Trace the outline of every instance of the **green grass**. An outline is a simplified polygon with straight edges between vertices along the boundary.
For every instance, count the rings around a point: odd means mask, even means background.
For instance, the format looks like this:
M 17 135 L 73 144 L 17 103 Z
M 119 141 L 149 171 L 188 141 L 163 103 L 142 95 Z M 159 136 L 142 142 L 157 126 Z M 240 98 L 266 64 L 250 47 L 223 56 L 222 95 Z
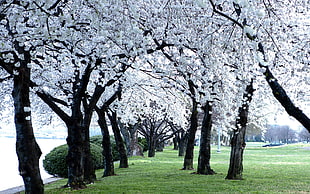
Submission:
M 116 168 L 117 176 L 101 178 L 103 171 L 98 169 L 97 173 L 98 181 L 91 185 L 86 189 L 78 191 L 72 191 L 69 189 L 59 189 L 60 186 L 65 185 L 66 181 L 65 179 L 45 186 L 46 193 L 135 193 L 133 194 L 142 193 L 162 193 L 166 194 L 173 193 L 310 193 L 310 150 L 304 149 L 310 145 L 296 144 L 286 146 L 269 148 L 263 148 L 259 145 L 249 143 L 244 154 L 244 170 L 243 174 L 244 180 L 238 181 L 224 180 L 228 169 L 230 148 L 222 146 L 221 153 L 216 153 L 216 147 L 213 148 L 212 153 L 211 166 L 218 174 L 210 176 L 190 174 L 195 171 L 187 171 L 181 170 L 183 162 L 183 158 L 177 156 L 177 152 L 168 147 L 162 152 L 157 152 L 155 158 L 139 157 L 132 157 L 129 161 L 130 167 L 127 169 L 122 169 Z M 195 166 L 197 166 L 197 154 L 198 148 L 196 148 L 195 157 Z

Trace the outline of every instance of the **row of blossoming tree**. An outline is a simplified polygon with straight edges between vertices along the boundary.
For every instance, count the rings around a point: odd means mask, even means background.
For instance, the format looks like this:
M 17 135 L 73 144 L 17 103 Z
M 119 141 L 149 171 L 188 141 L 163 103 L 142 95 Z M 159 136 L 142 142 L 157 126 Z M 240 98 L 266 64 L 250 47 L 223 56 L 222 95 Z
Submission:
M 269 98 L 268 93 L 272 93 L 289 114 L 298 120 L 310 132 L 310 119 L 301 111 L 309 107 L 309 31 L 309 4 L 304 0 L 279 2 L 262 0 L 258 1 L 238 0 L 225 1 L 199 0 L 158 0 L 154 1 L 126 0 L 81 0 L 77 1 L 65 0 L 38 1 L 26 0 L 2 0 L 0 4 L 0 37 L 1 96 L 10 103 L 14 102 L 14 120 L 16 128 L 16 149 L 19 161 L 19 170 L 25 184 L 26 193 L 44 193 L 38 165 L 41 152 L 35 140 L 32 123 L 36 120 L 44 120 L 42 113 L 48 109 L 59 117 L 67 127 L 68 133 L 67 139 L 68 149 L 67 163 L 68 167 L 68 185 L 73 189 L 81 189 L 96 179 L 90 155 L 89 129 L 96 116 L 103 133 L 108 133 L 106 117 L 110 119 L 114 133 L 119 133 L 118 122 L 128 127 L 148 120 L 150 114 L 159 121 L 166 120 L 171 136 L 187 128 L 187 143 L 183 169 L 193 169 L 193 154 L 195 136 L 198 126 L 201 125 L 201 140 L 197 173 L 202 174 L 213 174 L 210 164 L 210 142 L 212 129 L 223 128 L 223 134 L 227 136 L 232 131 L 232 146 L 230 166 L 227 179 L 242 179 L 242 156 L 245 146 L 244 137 L 248 121 L 258 126 L 264 126 L 263 116 L 266 109 L 259 108 L 272 105 L 263 99 Z M 201 124 L 198 118 L 198 112 L 204 113 Z M 5 97 L 12 91 L 11 98 Z M 2 103 L 1 108 L 5 109 L 6 104 Z M 103 142 L 108 141 L 103 135 Z M 113 171 L 104 173 L 108 176 Z

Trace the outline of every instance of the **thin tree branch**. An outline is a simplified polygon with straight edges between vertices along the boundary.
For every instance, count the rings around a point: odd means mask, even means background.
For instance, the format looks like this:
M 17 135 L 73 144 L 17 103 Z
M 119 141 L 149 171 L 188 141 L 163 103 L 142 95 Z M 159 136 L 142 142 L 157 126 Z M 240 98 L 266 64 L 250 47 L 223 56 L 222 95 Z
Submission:
M 66 113 L 58 106 L 57 105 L 53 100 L 53 97 L 43 91 L 37 91 L 36 93 L 51 109 L 67 124 L 68 124 L 72 121 L 69 115 Z
M 222 12 L 218 10 L 217 9 L 215 3 L 211 0 L 208 1 L 211 3 L 211 4 L 214 12 L 226 18 L 231 21 L 237 25 L 241 28 L 243 29 L 244 27 L 242 24 L 233 18 Z

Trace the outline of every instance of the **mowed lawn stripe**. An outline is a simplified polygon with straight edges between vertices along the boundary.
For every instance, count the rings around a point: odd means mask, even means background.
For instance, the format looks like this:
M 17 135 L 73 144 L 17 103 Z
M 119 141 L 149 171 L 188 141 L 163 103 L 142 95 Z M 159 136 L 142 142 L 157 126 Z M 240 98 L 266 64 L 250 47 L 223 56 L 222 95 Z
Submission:
M 221 153 L 216 153 L 217 147 L 212 147 L 211 167 L 218 173 L 210 176 L 191 174 L 196 171 L 187 171 L 181 170 L 183 162 L 183 157 L 177 157 L 178 152 L 168 147 L 162 152 L 157 152 L 155 158 L 141 157 L 133 157 L 129 159 L 130 168 L 124 169 L 119 169 L 117 164 L 115 164 L 116 176 L 107 177 L 101 178 L 103 170 L 98 170 L 97 173 L 98 180 L 86 189 L 78 191 L 71 191 L 69 188 L 65 189 L 58 188 L 66 183 L 66 179 L 45 186 L 46 193 L 310 193 L 310 151 L 307 144 L 292 144 L 279 147 L 265 148 L 254 144 L 248 143 L 247 147 L 244 153 L 244 180 L 238 181 L 224 180 L 228 169 L 229 161 L 230 147 L 221 147 Z M 195 161 L 194 166 L 197 166 L 198 146 L 195 149 Z

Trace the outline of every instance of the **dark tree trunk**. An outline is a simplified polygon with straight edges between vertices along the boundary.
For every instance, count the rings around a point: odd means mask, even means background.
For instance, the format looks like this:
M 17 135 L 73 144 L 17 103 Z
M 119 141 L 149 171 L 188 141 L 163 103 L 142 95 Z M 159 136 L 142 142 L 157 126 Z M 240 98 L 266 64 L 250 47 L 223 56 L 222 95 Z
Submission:
M 182 132 L 181 135 L 178 145 L 178 149 L 179 153 L 178 151 L 178 156 L 184 156 L 185 154 L 186 147 L 188 138 L 188 133 L 184 132 Z
M 93 101 L 89 107 L 84 98 L 84 115 L 82 125 L 83 143 L 84 159 L 83 157 L 84 165 L 84 181 L 87 185 L 88 184 L 94 183 L 96 179 L 95 168 L 91 154 L 90 145 L 90 130 L 89 130 L 91 122 L 91 119 L 93 115 L 93 110 L 95 105 L 92 105 L 98 101 L 98 100 L 93 98 L 92 97 Z M 101 92 L 98 93 L 94 93 L 93 97 L 96 96 L 101 96 Z
M 36 94 L 56 113 L 66 124 L 68 131 L 67 143 L 68 145 L 68 154 L 66 158 L 68 169 L 68 181 L 67 186 L 71 187 L 73 190 L 77 190 L 81 189 L 86 188 L 84 181 L 84 149 L 85 143 L 84 141 L 86 137 L 85 131 L 82 127 L 82 114 L 80 110 L 81 104 L 79 98 L 73 98 L 72 106 L 71 107 L 72 115 L 70 116 L 58 107 L 51 96 L 43 91 L 37 91 Z
M 72 125 L 67 125 L 68 131 L 67 143 L 68 145 L 68 154 L 66 158 L 68 169 L 68 186 L 75 190 L 87 188 L 84 182 L 84 163 L 83 159 L 84 157 L 83 144 L 82 131 L 81 127 L 76 124 L 78 123 L 72 123 Z
M 269 85 L 272 90 L 272 92 L 274 96 L 281 104 L 285 109 L 288 114 L 293 117 L 297 120 L 310 132 L 310 119 L 297 107 L 296 107 L 288 96 L 285 91 L 272 74 L 268 67 L 265 67 L 266 70 L 264 74 L 265 76 L 265 78 Z
M 195 97 L 195 92 L 194 85 L 192 81 L 189 81 L 188 83 L 189 85 L 192 96 L 191 95 L 192 101 L 192 113 L 190 119 L 190 128 L 188 132 L 188 137 L 186 149 L 185 158 L 184 156 L 183 170 L 191 170 L 195 169 L 193 167 L 194 149 L 195 137 L 198 125 L 198 116 L 197 103 Z
M 178 137 L 174 137 L 173 140 L 173 150 L 178 150 Z
M 73 89 L 73 95 L 71 109 L 71 114 L 70 121 L 66 122 L 68 130 L 68 135 L 67 139 L 68 149 L 67 161 L 68 169 L 68 184 L 73 190 L 77 190 L 86 188 L 86 185 L 84 181 L 84 171 L 85 173 L 84 166 L 85 153 L 84 151 L 86 146 L 85 139 L 87 135 L 85 133 L 85 129 L 83 125 L 83 115 L 81 109 L 82 101 L 82 97 L 86 89 L 81 90 L 80 84 L 79 71 L 76 71 L 75 76 L 75 80 L 73 83 L 72 91 Z M 85 85 L 82 82 L 81 85 Z
M 82 98 L 84 107 L 84 117 L 83 121 L 84 137 L 84 156 L 85 154 L 84 161 L 85 165 L 84 166 L 84 178 L 85 182 L 89 183 L 93 183 L 96 179 L 95 168 L 92 159 L 90 150 L 89 133 L 89 129 L 93 112 L 93 110 L 99 108 L 96 105 L 101 96 L 105 90 L 105 87 L 104 87 L 99 84 L 100 85 L 96 85 L 94 92 L 90 99 L 88 103 L 87 104 L 87 99 L 84 97 Z M 121 95 L 121 83 L 118 88 L 115 92 L 104 104 L 100 111 L 105 111 L 114 100 Z M 89 76 L 92 70 L 92 68 L 88 68 L 83 75 L 84 79 L 82 79 L 82 83 L 88 83 L 89 81 Z M 108 81 L 105 86 L 109 86 L 113 84 L 117 79 L 113 79 L 109 81 Z M 127 69 L 123 66 L 122 72 L 123 72 Z M 86 92 L 86 88 L 82 90 Z M 103 116 L 105 120 L 105 113 Z M 113 175 L 114 173 L 114 166 L 113 168 Z M 109 134 L 108 133 L 108 138 L 110 138 Z M 86 86 L 88 85 L 86 84 L 82 84 Z M 109 142 L 110 146 L 111 148 L 111 142 L 110 144 Z M 112 157 L 112 161 L 113 163 L 113 159 Z
M 198 119 L 197 114 L 198 116 L 197 105 L 195 101 L 193 108 L 193 109 L 190 121 L 190 128 L 188 133 L 188 137 L 186 149 L 185 155 L 184 159 L 183 170 L 190 170 L 194 169 L 193 166 L 194 151 L 195 135 L 197 130 L 198 124 Z
M 131 140 L 129 131 L 128 127 L 127 127 L 119 121 L 118 122 L 118 126 L 119 124 L 120 131 L 122 135 L 126 146 L 127 154 L 128 157 L 133 156 L 129 153 L 133 153 L 132 152 L 130 145 Z
M 20 73 L 14 76 L 14 83 L 12 95 L 14 100 L 15 114 L 16 140 L 16 150 L 19 162 L 19 172 L 23 179 L 25 188 L 25 193 L 30 194 L 39 194 L 44 193 L 44 186 L 41 178 L 39 166 L 39 159 L 42 153 L 36 141 L 34 136 L 31 118 L 30 105 L 29 93 L 30 81 L 30 73 L 31 69 L 26 66 L 31 61 L 20 61 L 20 67 L 16 70 Z M 26 60 L 30 60 L 30 56 L 28 52 L 24 54 Z
M 88 105 L 85 98 L 85 94 L 89 81 L 90 75 L 93 69 L 92 64 L 88 64 L 81 79 L 80 77 L 80 73 L 77 69 L 74 74 L 75 78 L 72 84 L 72 89 L 73 93 L 72 102 L 70 106 L 66 102 L 51 96 L 43 91 L 37 91 L 36 93 L 58 116 L 65 122 L 68 129 L 68 135 L 67 139 L 68 149 L 67 163 L 68 167 L 68 186 L 75 190 L 86 188 L 85 182 L 90 183 L 96 179 L 95 172 L 90 153 L 89 132 L 90 121 L 92 116 L 92 112 L 95 105 L 101 95 L 103 91 L 101 86 L 96 87 L 94 94 L 90 101 L 90 105 Z M 57 103 L 64 105 L 71 108 L 71 117 L 59 107 Z M 81 111 L 82 101 L 84 102 L 84 118 Z
M 144 156 L 143 151 L 143 150 L 142 146 L 139 145 L 138 140 L 138 126 L 136 123 L 136 125 L 129 127 L 130 137 L 130 148 L 131 150 L 130 155 L 133 156 Z
M 88 184 L 94 183 L 94 182 L 96 179 L 95 169 L 93 161 L 91 156 L 90 145 L 89 128 L 89 126 L 88 126 L 83 133 L 84 135 L 83 147 L 84 155 L 84 159 L 83 157 L 84 163 L 84 181 L 87 185 Z
M 143 148 L 139 145 L 137 136 L 138 134 L 138 126 L 137 124 L 135 125 L 130 125 L 127 127 L 126 127 L 122 125 L 120 128 L 126 143 L 127 151 L 127 153 L 128 157 L 135 156 L 143 156 Z
M 198 166 L 197 173 L 199 174 L 212 175 L 216 173 L 211 169 L 210 163 L 211 155 L 211 137 L 212 121 L 211 116 L 212 118 L 212 107 L 211 102 L 208 101 L 204 107 L 202 107 L 204 112 L 204 115 L 202 123 L 201 132 L 200 148 L 198 162 Z
M 97 113 L 99 118 L 98 123 L 101 129 L 102 135 L 102 143 L 104 162 L 104 170 L 103 177 L 116 175 L 115 174 L 114 169 L 113 157 L 112 153 L 112 149 L 109 132 L 107 123 L 105 117 L 105 112 L 100 110 L 96 108 Z
M 163 152 L 164 148 L 164 141 L 160 141 L 159 139 L 159 141 L 156 145 L 156 151 L 159 152 Z
M 185 131 L 181 128 L 177 128 L 173 123 L 169 123 L 174 133 L 173 144 L 174 148 L 172 149 L 180 151 L 179 152 L 179 156 L 184 156 L 186 147 L 187 140 L 187 136 Z
M 253 81 L 251 81 L 251 83 L 246 87 L 246 91 L 243 97 L 243 102 L 241 107 L 239 108 L 238 113 L 238 117 L 236 120 L 236 129 L 234 129 L 233 134 L 231 141 L 231 146 L 230 163 L 228 173 L 225 179 L 242 180 L 243 164 L 243 153 L 246 145 L 245 140 L 246 126 L 248 118 L 248 115 L 249 105 L 252 99 L 253 93 L 254 92 L 253 85 Z
M 103 177 L 115 175 L 114 168 L 112 149 L 109 132 L 108 127 L 105 116 L 106 116 L 105 113 L 112 102 L 113 103 L 121 94 L 121 88 L 122 88 L 121 84 L 120 84 L 118 89 L 100 108 L 93 104 L 96 112 L 97 112 L 99 118 L 98 123 L 101 129 L 102 135 L 102 145 L 103 149 L 104 165 L 105 170 L 104 171 Z M 98 86 L 101 96 L 102 92 L 106 89 L 104 87 L 100 87 Z M 114 79 L 111 83 L 111 84 L 115 82 L 115 80 Z M 99 99 L 100 96 L 98 94 L 97 98 Z M 115 122 L 117 126 L 116 120 L 115 118 Z M 96 101 L 92 100 L 94 101 L 92 102 L 98 102 Z
M 117 121 L 117 117 L 116 112 L 112 112 L 111 114 L 108 114 L 112 127 L 112 128 L 114 135 L 117 148 L 120 155 L 120 163 L 119 168 L 128 168 L 128 160 L 127 153 L 125 148 L 125 144 L 121 135 L 119 127 Z
M 152 136 L 150 136 L 147 141 L 148 143 L 148 157 L 155 157 L 155 151 L 156 147 L 155 145 L 155 141 Z

